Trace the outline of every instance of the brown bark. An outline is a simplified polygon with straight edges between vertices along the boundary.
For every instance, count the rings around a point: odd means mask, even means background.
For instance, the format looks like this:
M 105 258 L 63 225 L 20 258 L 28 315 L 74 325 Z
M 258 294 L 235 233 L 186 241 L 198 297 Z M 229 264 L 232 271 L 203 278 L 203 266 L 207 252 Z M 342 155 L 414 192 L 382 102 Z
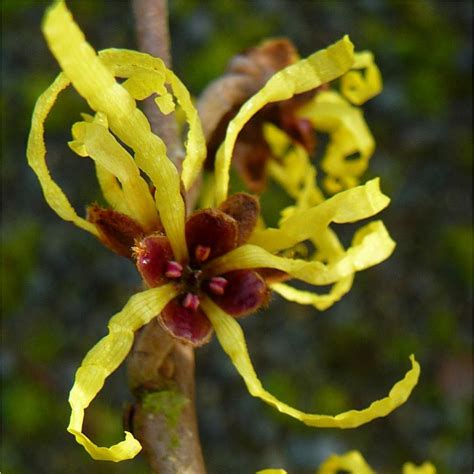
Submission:
M 137 399 L 131 411 L 130 427 L 142 445 L 152 472 L 163 474 L 205 474 L 205 468 L 200 445 L 195 408 L 194 353 L 193 347 L 175 341 L 163 330 L 156 319 L 139 331 L 136 336 L 134 346 L 128 359 L 128 371 L 131 388 Z M 170 68 L 171 60 L 166 0 L 132 0 L 136 23 L 139 48 L 143 51 L 162 58 Z M 145 111 L 155 132 L 164 140 L 168 150 L 168 155 L 179 168 L 184 155 L 173 114 L 166 116 L 160 113 L 151 100 L 146 105 Z
M 199 439 L 195 408 L 194 361 L 194 352 L 191 346 L 175 342 L 161 327 L 156 318 L 137 334 L 136 340 L 128 361 L 130 386 L 138 398 L 132 409 L 131 428 L 141 443 L 149 464 L 153 473 L 168 474 L 205 474 L 205 469 Z

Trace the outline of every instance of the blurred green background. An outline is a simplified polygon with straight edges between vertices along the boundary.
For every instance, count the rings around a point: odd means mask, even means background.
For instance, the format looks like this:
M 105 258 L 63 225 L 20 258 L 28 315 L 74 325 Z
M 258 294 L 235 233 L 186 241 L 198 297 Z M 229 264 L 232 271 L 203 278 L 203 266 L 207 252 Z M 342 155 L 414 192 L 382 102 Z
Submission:
M 197 352 L 197 398 L 201 436 L 209 473 L 252 473 L 265 467 L 282 467 L 294 474 L 310 474 L 329 453 L 358 449 L 379 473 L 399 473 L 404 461 L 433 460 L 441 474 L 472 471 L 471 442 L 472 371 L 470 318 L 472 275 L 471 213 L 472 138 L 471 45 L 472 5 L 470 1 L 293 1 L 289 0 L 213 1 L 170 0 L 170 16 L 175 70 L 196 96 L 207 83 L 222 73 L 230 56 L 270 36 L 289 36 L 305 56 L 348 33 L 358 49 L 373 50 L 385 80 L 384 92 L 363 108 L 378 145 L 366 177 L 381 176 L 383 189 L 393 200 L 381 216 L 398 244 L 395 254 L 386 262 L 357 276 L 351 293 L 325 313 L 274 298 L 271 308 L 242 322 L 253 360 L 267 387 L 288 402 L 308 410 L 332 413 L 352 407 L 363 407 L 389 390 L 408 368 L 408 355 L 415 352 L 423 368 L 420 383 L 407 403 L 390 416 L 355 430 L 318 430 L 303 426 L 252 398 L 215 339 Z M 0 469 L 4 474 L 43 473 L 144 473 L 148 470 L 142 457 L 116 465 L 92 461 L 65 431 L 69 415 L 67 398 L 75 370 L 86 352 L 105 332 L 107 321 L 141 285 L 133 265 L 107 251 L 90 236 L 59 219 L 45 204 L 37 180 L 26 164 L 25 147 L 34 100 L 59 71 L 41 36 L 40 23 L 47 0 L 2 0 L 2 350 L 1 354 L 3 443 Z M 79 211 L 98 196 L 91 163 L 77 158 L 66 148 L 70 126 L 88 106 L 74 93 L 66 93 L 48 123 L 49 165 Z M 68 4 L 92 44 L 98 49 L 109 47 L 136 48 L 132 13 L 128 1 L 70 0 Z M 129 395 L 123 368 L 114 374 L 88 412 L 87 431 L 98 441 L 111 444 L 121 438 L 121 410 Z

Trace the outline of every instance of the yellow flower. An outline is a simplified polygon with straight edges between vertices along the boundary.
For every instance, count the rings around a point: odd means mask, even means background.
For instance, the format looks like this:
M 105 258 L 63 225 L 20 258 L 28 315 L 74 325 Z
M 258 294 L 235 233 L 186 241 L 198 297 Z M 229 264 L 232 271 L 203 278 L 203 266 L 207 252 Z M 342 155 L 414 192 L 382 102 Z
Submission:
M 355 186 L 359 183 L 360 177 L 366 170 L 370 159 L 375 149 L 375 142 L 364 119 L 362 110 L 352 104 L 360 105 L 367 99 L 380 92 L 381 88 L 380 74 L 370 52 L 355 53 L 353 69 L 343 76 L 341 83 L 341 94 L 334 90 L 323 91 L 298 111 L 299 116 L 308 119 L 317 131 L 329 134 L 329 141 L 321 161 L 321 168 L 327 175 L 324 181 L 325 188 L 332 193 Z M 358 70 L 366 67 L 366 74 L 365 79 Z
M 375 474 L 375 472 L 367 463 L 359 451 L 354 450 L 341 455 L 332 455 L 325 460 L 319 467 L 315 474 L 336 474 L 342 471 L 352 474 Z M 436 474 L 436 469 L 430 462 L 426 462 L 418 467 L 411 463 L 405 463 L 402 468 L 402 474 Z M 286 471 L 282 469 L 265 469 L 257 472 L 256 474 L 286 474 Z
M 370 51 L 354 52 L 354 60 L 350 70 L 341 77 L 340 81 L 333 81 L 294 95 L 288 99 L 269 103 L 250 118 L 240 116 L 245 124 L 235 143 L 232 159 L 235 169 L 249 190 L 259 193 L 264 190 L 268 173 L 294 197 L 295 185 L 305 182 L 312 167 L 296 163 L 284 156 L 288 150 L 292 156 L 292 144 L 311 154 L 320 144 L 317 139 L 320 133 L 329 134 L 329 141 L 319 164 L 326 175 L 322 182 L 324 189 L 331 194 L 357 185 L 366 168 L 375 148 L 375 142 L 364 119 L 361 109 L 351 104 L 360 105 L 380 92 L 382 88 L 381 74 Z M 208 168 L 215 157 L 217 147 L 224 138 L 226 124 L 232 119 L 235 123 L 239 123 L 238 108 L 261 88 L 270 77 L 280 70 L 298 61 L 299 57 L 295 46 L 288 39 L 272 39 L 239 54 L 230 60 L 225 74 L 208 86 L 202 94 L 197 105 L 204 119 L 203 127 L 208 149 Z M 282 151 L 280 141 L 278 147 L 274 147 L 274 133 L 287 133 L 289 138 Z
M 435 467 L 432 463 L 428 462 L 424 462 L 421 466 L 417 466 L 410 462 L 403 464 L 403 467 L 402 474 L 436 474 L 436 469 Z
M 331 194 L 356 186 L 360 182 L 360 178 L 367 168 L 369 161 L 375 150 L 375 142 L 366 122 L 361 109 L 355 106 L 341 93 L 334 89 L 319 91 L 312 100 L 300 107 L 297 111 L 298 117 L 308 120 L 315 132 L 328 134 L 328 144 L 323 152 L 321 161 L 319 165 L 325 176 L 322 182 L 324 189 Z M 297 198 L 298 190 L 307 185 L 312 168 L 309 158 L 304 157 L 307 153 L 304 147 L 290 140 L 278 129 L 270 124 L 266 124 L 264 131 L 265 138 L 270 145 L 273 156 L 277 158 L 268 162 L 268 173 L 275 180 L 293 197 Z M 355 60 L 361 62 L 360 58 L 372 61 L 372 55 L 367 52 L 354 54 Z M 313 206 L 321 199 L 321 191 L 316 191 L 311 197 Z M 368 67 L 377 68 L 371 61 Z M 343 78 L 350 74 L 356 72 L 351 70 Z
M 88 156 L 95 161 L 99 185 L 112 209 L 132 220 L 146 234 L 166 236 L 174 259 L 168 272 L 172 277 L 179 268 L 176 263 L 189 261 L 190 256 L 185 228 L 186 212 L 180 186 L 188 190 L 199 173 L 206 154 L 200 121 L 186 89 L 176 76 L 158 59 L 145 54 L 126 50 L 106 50 L 97 54 L 87 42 L 63 2 L 57 2 L 48 11 L 43 22 L 43 30 L 49 46 L 63 71 L 39 99 L 34 111 L 28 145 L 28 162 L 38 176 L 47 202 L 58 215 L 100 238 L 103 230 L 98 223 L 78 216 L 60 187 L 52 179 L 45 160 L 44 123 L 60 92 L 71 84 L 88 103 L 96 116 L 83 115 L 85 120 L 74 125 L 71 147 L 79 156 Z M 356 272 L 381 262 L 393 252 L 394 244 L 380 220 L 367 225 L 356 232 L 350 249 L 344 250 L 329 227 L 331 223 L 353 222 L 373 216 L 388 205 L 389 199 L 380 191 L 378 179 L 345 191 L 317 205 L 293 212 L 277 229 L 264 229 L 253 233 L 247 243 L 206 262 L 204 270 L 219 275 L 239 269 L 272 269 L 314 285 L 346 284 Z M 139 442 L 128 431 L 123 441 L 109 448 L 96 446 L 82 431 L 84 411 L 101 389 L 106 379 L 123 361 L 131 348 L 135 331 L 158 315 L 181 292 L 178 285 L 170 281 L 132 296 L 123 309 L 110 319 L 108 326 L 109 333 L 89 351 L 78 370 L 69 399 L 72 411 L 68 430 L 94 459 L 117 461 L 134 457 L 141 449 Z M 401 381 L 395 384 L 388 396 L 361 410 L 353 410 L 333 416 L 304 413 L 281 402 L 263 388 L 251 363 L 242 331 L 237 321 L 205 294 L 199 304 L 216 333 L 218 340 L 243 378 L 250 393 L 309 426 L 322 427 L 354 428 L 389 413 L 406 401 L 419 377 L 420 367 L 411 355 L 412 367 Z M 268 102 L 281 100 L 334 79 L 350 71 L 355 61 L 352 44 L 347 36 L 330 47 L 294 64 L 274 75 L 262 89 L 244 105 L 229 126 L 225 140 L 218 154 L 215 170 L 215 206 L 225 206 L 228 198 L 228 173 L 234 143 L 240 130 L 248 119 Z M 189 128 L 181 176 L 167 157 L 165 144 L 153 133 L 145 116 L 135 103 L 155 93 L 157 106 L 166 114 L 174 109 L 176 100 L 185 113 Z M 283 252 L 308 239 L 318 239 L 322 258 L 310 261 L 285 257 Z M 341 294 L 340 288 L 328 297 L 333 303 Z M 155 189 L 151 194 L 142 173 L 149 179 Z M 290 299 L 303 298 L 280 288 L 282 294 L 289 292 Z M 120 142 L 133 149 L 133 158 Z M 198 302 L 190 298 L 190 308 Z M 225 284 L 219 280 L 214 283 L 218 286 Z

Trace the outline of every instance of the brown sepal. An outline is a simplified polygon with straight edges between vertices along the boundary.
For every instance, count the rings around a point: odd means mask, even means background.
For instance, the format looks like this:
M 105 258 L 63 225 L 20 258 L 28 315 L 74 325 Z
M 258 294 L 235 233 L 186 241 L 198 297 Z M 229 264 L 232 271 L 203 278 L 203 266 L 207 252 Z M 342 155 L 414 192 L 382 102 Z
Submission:
M 265 41 L 258 46 L 250 48 L 235 56 L 231 60 L 228 67 L 228 73 L 241 74 L 253 77 L 255 84 L 255 88 L 254 93 L 263 86 L 266 81 L 276 72 L 295 62 L 298 57 L 297 50 L 291 41 L 285 38 L 273 38 Z
M 245 125 L 238 138 L 235 145 L 232 162 L 235 168 L 249 190 L 255 193 L 259 193 L 263 192 L 266 186 L 267 176 L 267 163 L 272 155 L 271 150 L 263 135 L 264 114 L 271 109 L 264 109 L 255 116 Z
M 208 151 L 206 164 L 207 168 L 212 168 L 217 149 L 224 139 L 228 123 L 236 114 L 242 104 L 259 90 L 274 73 L 296 61 L 297 57 L 296 49 L 288 39 L 271 39 L 258 46 L 247 50 L 235 56 L 230 62 L 225 74 L 210 84 L 203 92 L 198 100 L 197 107 L 202 123 Z
M 239 230 L 238 245 L 242 245 L 247 241 L 254 229 L 260 213 L 260 204 L 258 198 L 246 193 L 240 192 L 230 196 L 230 197 L 219 206 L 221 210 L 236 220 L 238 225 Z
M 144 235 L 144 231 L 140 224 L 130 217 L 115 210 L 103 208 L 95 203 L 87 208 L 87 220 L 96 226 L 99 232 L 100 239 L 106 247 L 120 255 L 128 258 L 132 258 L 132 249 L 135 239 L 142 237 Z
M 275 111 L 275 116 L 273 123 L 283 130 L 294 140 L 302 145 L 310 155 L 315 150 L 316 144 L 316 139 L 313 126 L 309 120 L 304 118 L 298 117 L 296 113 L 298 109 L 308 102 L 312 100 L 320 88 L 317 88 L 297 95 L 287 100 L 276 103 L 278 110 Z
M 291 278 L 286 272 L 279 270 L 271 268 L 262 268 L 257 270 L 257 271 L 267 284 L 276 283 L 286 281 Z

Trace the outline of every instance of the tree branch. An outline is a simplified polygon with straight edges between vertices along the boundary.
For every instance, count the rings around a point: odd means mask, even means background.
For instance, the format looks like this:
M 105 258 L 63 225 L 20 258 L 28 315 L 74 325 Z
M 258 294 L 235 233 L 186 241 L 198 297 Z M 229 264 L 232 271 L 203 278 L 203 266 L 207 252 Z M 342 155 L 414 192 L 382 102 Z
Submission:
M 172 67 L 168 21 L 167 0 L 132 0 L 132 5 L 134 13 L 136 26 L 139 49 L 163 60 L 168 69 Z M 177 131 L 177 125 L 173 113 L 166 115 L 162 114 L 150 98 L 145 103 L 145 111 L 152 127 L 152 130 L 163 139 L 168 149 L 168 155 L 172 161 L 176 164 L 179 170 L 181 162 L 184 157 L 183 149 Z
M 202 474 L 206 472 L 202 455 L 197 424 L 195 405 L 194 350 L 191 346 L 177 342 L 166 333 L 156 319 L 139 331 L 136 336 L 134 346 L 128 359 L 128 374 L 131 388 L 137 399 L 132 409 L 131 428 L 142 445 L 153 473 L 168 474 L 184 473 Z M 137 30 L 139 48 L 143 51 L 163 59 L 167 66 L 171 68 L 170 43 L 168 25 L 167 4 L 166 0 L 132 0 Z M 163 115 L 150 99 L 145 104 L 145 111 L 153 129 L 165 142 L 169 156 L 179 169 L 184 155 L 173 114 Z

